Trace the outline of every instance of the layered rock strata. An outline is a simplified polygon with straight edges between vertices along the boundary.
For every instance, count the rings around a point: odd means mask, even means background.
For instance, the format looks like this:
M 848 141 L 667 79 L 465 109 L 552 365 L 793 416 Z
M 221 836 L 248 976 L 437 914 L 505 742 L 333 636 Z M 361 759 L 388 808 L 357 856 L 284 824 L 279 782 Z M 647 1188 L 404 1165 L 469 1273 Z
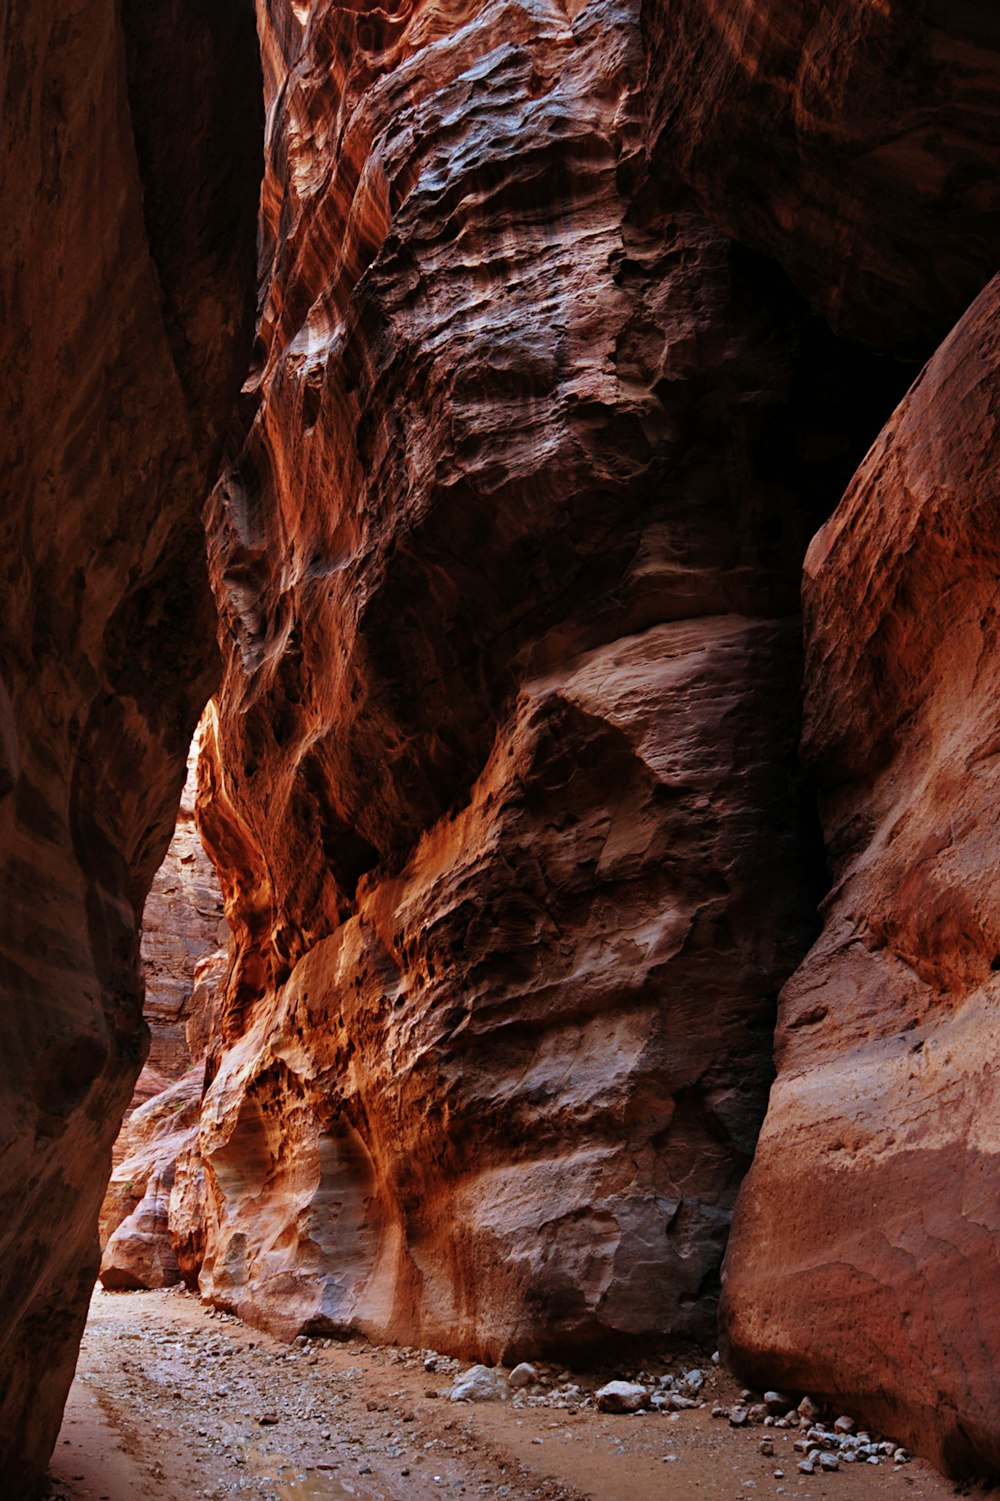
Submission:
M 897 0 L 694 0 L 643 0 L 643 18 L 649 51 L 649 130 L 652 147 L 665 170 L 678 173 L 693 186 L 705 210 L 741 240 L 774 257 L 838 330 L 871 344 L 920 344 L 929 354 L 1000 265 L 1000 30 L 993 8 L 965 0 L 924 0 L 919 6 Z
M 625 1339 L 709 1334 L 732 1201 L 751 1154 L 769 1083 L 774 995 L 815 931 L 810 811 L 796 773 L 799 563 L 810 519 L 797 488 L 822 505 L 820 415 L 801 406 L 804 314 L 784 285 L 646 173 L 639 6 L 620 0 L 527 8 L 513 1 L 373 10 L 275 2 L 262 15 L 269 128 L 262 239 L 267 273 L 245 446 L 214 495 L 209 531 L 227 657 L 215 745 L 206 746 L 199 799 L 204 837 L 220 872 L 236 948 L 221 1033 L 211 1051 L 200 1151 L 174 1188 L 206 1297 L 280 1331 L 347 1329 L 491 1357 Z
M 32 1495 L 56 1436 L 98 1261 L 97 1221 L 114 1138 L 146 1050 L 137 941 L 143 899 L 171 836 L 191 733 L 214 679 L 214 624 L 198 510 L 245 357 L 254 238 L 259 110 L 252 18 L 231 6 L 125 7 L 125 28 L 111 0 L 84 0 L 68 12 L 47 2 L 15 7 L 0 35 L 5 125 L 0 150 L 0 365 L 4 372 L 0 549 L 5 568 L 0 618 L 0 1133 L 0 1493 Z
M 218 881 L 196 828 L 194 810 L 200 731 L 193 741 L 174 835 L 143 909 L 141 952 L 146 995 L 144 1013 L 150 1032 L 149 1052 L 113 1150 L 114 1167 L 99 1219 L 102 1250 L 100 1280 L 110 1289 L 163 1287 L 182 1280 L 170 1237 L 169 1204 L 178 1158 L 196 1146 L 206 1048 L 216 1026 L 228 964 L 228 952 L 216 946 L 226 932 Z
M 1000 285 L 994 280 L 945 342 L 872 448 L 837 513 L 816 537 L 806 560 L 806 757 L 823 788 L 823 815 L 834 878 L 821 937 L 784 991 L 777 1038 L 778 1076 L 751 1174 L 743 1192 L 727 1264 L 724 1315 L 731 1351 L 746 1374 L 849 1404 L 952 1472 L 1000 1471 L 1000 1270 L 997 1259 L 1000 1170 L 996 1067 L 1000 1042 L 1000 967 L 997 577 L 1000 566 Z
M 202 844 L 195 822 L 196 768 L 200 739 L 197 734 L 188 757 L 188 773 L 182 794 L 173 838 L 152 884 L 143 909 L 141 952 L 145 990 L 144 1014 L 150 1030 L 150 1048 L 133 1097 L 133 1110 L 176 1082 L 194 1063 L 202 1061 L 208 1036 L 214 1023 L 214 979 L 225 972 L 225 954 L 219 949 L 227 934 L 218 879 Z
M 197 1146 L 203 1081 L 203 1071 L 195 1067 L 134 1110 L 120 1136 L 121 1158 L 114 1168 L 101 1212 L 102 1255 L 99 1279 L 108 1290 L 136 1290 L 170 1286 L 183 1280 L 170 1233 L 170 1200 L 176 1176 L 177 1162 Z

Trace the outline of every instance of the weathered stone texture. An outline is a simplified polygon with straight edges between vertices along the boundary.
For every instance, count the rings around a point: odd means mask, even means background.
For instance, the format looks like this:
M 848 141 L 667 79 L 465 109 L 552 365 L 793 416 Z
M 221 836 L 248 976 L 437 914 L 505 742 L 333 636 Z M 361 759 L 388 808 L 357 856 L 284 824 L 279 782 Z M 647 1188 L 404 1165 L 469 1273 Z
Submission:
M 101 1214 L 102 1256 L 99 1279 L 109 1290 L 131 1290 L 169 1286 L 181 1281 L 181 1273 L 170 1237 L 169 1208 L 178 1160 L 197 1145 L 204 1071 L 196 1066 L 133 1111 L 119 1138 L 122 1154 L 112 1173 Z
M 127 33 L 109 0 L 84 0 L 70 8 L 34 2 L 7 6 L 0 41 L 4 126 L 0 150 L 0 366 L 3 370 L 0 640 L 0 1026 L 0 1492 L 13 1497 L 32 1494 L 55 1438 L 97 1267 L 97 1219 L 116 1132 L 145 1052 L 137 928 L 144 898 L 170 837 L 192 730 L 214 679 L 213 617 L 198 510 L 245 356 L 252 268 L 258 107 L 252 17 L 225 5 L 126 6 Z
M 1000 28 L 994 7 L 972 0 L 642 0 L 649 54 L 649 138 L 663 166 L 692 184 L 704 209 L 739 239 L 775 258 L 839 331 L 873 344 L 919 344 L 930 353 L 1000 265 Z
M 814 540 L 806 562 L 806 758 L 823 786 L 823 813 L 834 878 L 821 938 L 784 991 L 777 1040 L 778 1077 L 752 1171 L 743 1192 L 727 1262 L 724 1315 L 731 1352 L 748 1375 L 823 1395 L 866 1416 L 951 1471 L 1000 1471 L 1000 1267 L 998 1261 L 1000 1151 L 996 1064 L 1000 1042 L 1000 772 L 997 757 L 997 579 L 1000 567 L 1000 282 L 994 280 L 947 339 L 872 448 L 839 510 Z
M 141 1105 L 182 1076 L 194 1062 L 202 1060 L 213 1013 L 212 986 L 205 983 L 206 975 L 225 971 L 225 956 L 218 946 L 227 935 L 218 880 L 194 822 L 199 736 L 195 737 L 188 760 L 188 771 L 172 839 L 163 862 L 155 876 L 143 909 L 141 952 L 145 989 L 144 1014 L 150 1029 L 150 1046 L 146 1062 L 136 1086 L 131 1108 Z
M 638 6 L 620 0 L 530 7 L 500 1 L 363 13 L 327 4 L 265 7 L 263 42 L 270 97 L 263 240 L 268 277 L 243 450 L 218 488 L 210 514 L 211 554 L 227 652 L 216 742 L 202 760 L 202 831 L 219 868 L 236 951 L 201 1129 L 205 1184 L 177 1190 L 208 1297 L 283 1332 L 334 1326 L 497 1357 L 631 1336 L 708 1333 L 733 1195 L 751 1154 L 768 1087 L 774 996 L 814 931 L 809 812 L 796 773 L 799 565 L 810 519 L 788 479 L 810 471 L 795 375 L 804 316 L 786 289 L 646 173 Z

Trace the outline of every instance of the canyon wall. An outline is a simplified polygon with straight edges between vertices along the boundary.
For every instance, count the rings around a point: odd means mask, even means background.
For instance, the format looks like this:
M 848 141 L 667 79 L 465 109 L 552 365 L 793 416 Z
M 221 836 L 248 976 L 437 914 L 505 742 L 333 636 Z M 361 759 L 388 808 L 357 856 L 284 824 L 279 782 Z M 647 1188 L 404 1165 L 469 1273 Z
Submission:
M 177 1081 L 192 1065 L 203 1061 L 206 1039 L 214 1024 L 215 993 L 227 965 L 221 946 L 227 938 L 219 881 L 201 841 L 194 818 L 200 734 L 195 736 L 188 757 L 187 773 L 173 836 L 165 857 L 154 878 L 143 908 L 141 954 L 145 994 L 144 1014 L 150 1030 L 149 1051 L 132 1099 L 133 1110 Z
M 4 1146 L 0 1174 L 0 1491 L 11 1497 L 33 1494 L 55 1439 L 97 1268 L 97 1220 L 116 1132 L 146 1050 L 137 935 L 144 896 L 171 836 L 191 733 L 216 677 L 215 628 L 199 512 L 232 400 L 243 374 L 250 328 L 261 106 L 252 19 L 228 5 L 127 6 L 124 26 L 111 0 L 82 0 L 70 13 L 48 2 L 9 6 L 0 46 L 5 122 L 0 152 L 0 364 L 5 372 L 0 527 L 5 571 L 0 616 L 0 1133 Z
M 1000 42 L 995 11 L 977 0 L 822 0 L 642 0 L 648 55 L 649 142 L 655 157 L 689 183 L 708 214 L 742 241 L 773 257 L 834 327 L 866 343 L 933 350 L 1000 265 Z
M 276 2 L 260 8 L 269 115 L 262 237 L 265 300 L 246 404 L 247 440 L 217 488 L 209 513 L 211 564 L 222 619 L 225 671 L 199 795 L 203 834 L 219 868 L 236 949 L 220 1034 L 210 1052 L 199 1162 L 175 1192 L 204 1256 L 200 1287 L 216 1303 L 282 1332 L 346 1329 L 493 1357 L 660 1336 L 712 1338 L 721 1251 L 767 1097 L 775 994 L 814 936 L 818 867 L 812 808 L 797 773 L 800 561 L 814 518 L 828 513 L 886 410 L 883 373 L 822 330 L 781 276 L 707 223 L 675 180 L 648 169 L 638 4 L 404 4 L 391 11 Z M 835 410 L 802 370 L 837 371 L 851 396 Z
M 100 1215 L 102 1253 L 100 1279 L 105 1287 L 117 1289 L 168 1286 L 182 1278 L 170 1237 L 169 1206 L 178 1157 L 196 1146 L 207 1040 L 218 1024 L 217 1013 L 228 965 L 228 951 L 217 946 L 227 935 L 218 880 L 197 831 L 194 814 L 200 730 L 192 744 L 174 835 L 144 903 L 140 949 L 145 990 L 144 1014 L 150 1033 L 149 1051 L 113 1150 L 113 1170 Z
M 805 757 L 819 783 L 834 885 L 825 905 L 824 933 L 784 991 L 777 1040 L 778 1075 L 753 1167 L 743 1193 L 727 1261 L 724 1319 L 731 1351 L 747 1374 L 859 1405 L 867 1416 L 953 1472 L 1000 1471 L 1000 1268 L 996 1252 L 1000 1222 L 997 1058 L 1000 1054 L 1000 769 L 997 762 L 998 642 L 997 576 L 1000 571 L 1000 278 L 988 287 L 944 344 L 874 445 L 837 513 L 815 538 L 806 561 Z

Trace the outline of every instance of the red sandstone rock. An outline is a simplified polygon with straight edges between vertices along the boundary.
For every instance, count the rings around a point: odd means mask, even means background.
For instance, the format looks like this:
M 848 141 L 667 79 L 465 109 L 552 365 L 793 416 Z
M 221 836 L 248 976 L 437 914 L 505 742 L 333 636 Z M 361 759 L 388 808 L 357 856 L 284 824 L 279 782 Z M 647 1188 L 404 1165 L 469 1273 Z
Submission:
M 150 1029 L 150 1054 L 136 1085 L 129 1112 L 114 1145 L 112 1175 L 101 1211 L 102 1283 L 112 1289 L 166 1286 L 181 1279 L 169 1232 L 168 1205 L 178 1156 L 196 1145 L 205 1050 L 218 1018 L 229 955 L 215 946 L 225 926 L 217 877 L 202 844 L 194 820 L 197 755 L 201 735 L 195 735 L 174 836 L 145 903 L 141 951 L 146 992 L 144 1014 Z
M 650 51 L 649 81 L 650 138 L 663 167 L 691 182 L 703 207 L 738 238 L 776 258 L 840 331 L 874 344 L 923 341 L 928 350 L 941 339 L 1000 264 L 1000 32 L 994 7 L 971 0 L 878 0 L 643 0 L 643 18 Z
M 769 1080 L 772 997 L 812 935 L 807 813 L 795 772 L 799 560 L 808 514 L 784 481 L 795 466 L 798 330 L 787 301 L 708 223 L 675 205 L 645 173 L 638 8 L 607 0 L 583 6 L 413 5 L 387 13 L 271 5 L 262 28 L 270 118 L 263 235 L 267 280 L 245 447 L 215 493 L 209 522 L 226 657 L 216 744 L 206 746 L 199 797 L 204 836 L 219 869 L 236 951 L 201 1124 L 205 1203 L 198 1202 L 197 1164 L 174 1199 L 205 1294 L 290 1336 L 301 1328 L 347 1328 L 496 1358 L 628 1335 L 708 1333 L 731 1202 L 750 1155 Z
M 252 267 L 258 108 L 252 20 L 241 8 L 217 5 L 125 6 L 127 36 L 110 0 L 83 0 L 69 9 L 41 0 L 7 16 L 0 41 L 5 123 L 0 148 L 0 367 L 3 371 L 0 642 L 0 1018 L 0 1203 L 0 1494 L 32 1495 L 55 1438 L 98 1263 L 97 1219 L 116 1131 L 145 1053 L 137 927 L 146 891 L 170 839 L 190 736 L 213 680 L 213 623 L 198 512 L 244 357 Z
M 943 345 L 878 439 L 837 513 L 814 541 L 806 563 L 806 753 L 824 787 L 823 812 L 834 877 L 822 936 L 784 991 L 777 1042 L 778 1077 L 752 1171 L 743 1190 L 727 1262 L 724 1313 L 732 1355 L 750 1378 L 808 1390 L 867 1418 L 951 1471 L 1000 1470 L 1000 1275 L 995 1247 L 1000 1229 L 996 1062 L 1000 1045 L 1000 769 L 997 758 L 997 578 L 1000 573 L 1000 285 L 994 280 Z
M 199 736 L 195 736 L 188 762 L 188 776 L 182 795 L 173 838 L 143 907 L 141 952 L 145 987 L 144 1015 L 150 1029 L 150 1048 L 130 1106 L 134 1110 L 182 1076 L 203 1055 L 214 1009 L 212 982 L 224 979 L 227 958 L 218 946 L 225 929 L 219 883 L 196 828 L 194 812 Z M 119 1162 L 124 1140 L 120 1137 L 115 1149 L 115 1160 Z
M 204 1071 L 196 1067 L 133 1112 L 119 1137 L 123 1157 L 113 1171 L 102 1211 L 101 1235 L 104 1246 L 99 1277 L 106 1289 L 117 1290 L 164 1287 L 181 1281 L 181 1274 L 169 1234 L 169 1206 L 178 1157 L 191 1149 L 197 1142 Z

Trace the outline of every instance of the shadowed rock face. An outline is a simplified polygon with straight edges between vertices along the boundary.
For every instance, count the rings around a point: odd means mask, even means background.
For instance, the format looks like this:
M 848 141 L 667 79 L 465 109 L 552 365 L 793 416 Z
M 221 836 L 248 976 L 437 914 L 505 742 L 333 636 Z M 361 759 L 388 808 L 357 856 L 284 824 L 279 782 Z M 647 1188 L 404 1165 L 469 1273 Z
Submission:
M 85 0 L 71 10 L 45 3 L 9 7 L 0 50 L 5 112 L 0 158 L 0 354 L 5 380 L 0 548 L 5 570 L 0 607 L 0 1133 L 4 1146 L 0 1180 L 0 1492 L 31 1495 L 56 1435 L 97 1264 L 97 1218 L 115 1135 L 146 1049 L 136 935 L 143 899 L 170 837 L 193 726 L 214 680 L 213 617 L 198 510 L 244 357 L 252 267 L 259 105 L 252 18 L 233 5 L 128 6 L 127 35 L 108 0 Z
M 723 1316 L 732 1353 L 745 1373 L 849 1403 L 951 1471 L 1000 1471 L 1000 1323 L 997 1058 L 1000 1047 L 1000 776 L 997 759 L 997 577 L 1000 570 L 1000 487 L 997 431 L 1000 406 L 1000 285 L 989 286 L 948 338 L 878 439 L 833 519 L 818 534 L 806 559 L 806 755 L 824 788 L 823 813 L 834 878 L 822 936 L 784 991 L 777 1040 L 778 1076 L 753 1168 L 743 1191 L 727 1262 Z
M 799 566 L 810 519 L 796 488 L 821 508 L 829 476 L 805 454 L 827 414 L 799 408 L 806 316 L 786 287 L 646 173 L 638 5 L 617 3 L 409 5 L 373 13 L 327 4 L 263 8 L 269 130 L 264 206 L 265 295 L 243 447 L 213 497 L 209 532 L 226 658 L 215 747 L 202 759 L 202 830 L 219 868 L 237 949 L 202 1119 L 203 1206 L 196 1162 L 174 1191 L 204 1257 L 200 1286 L 215 1301 L 281 1331 L 343 1328 L 496 1357 L 628 1336 L 708 1334 L 733 1195 L 750 1157 L 769 1082 L 774 995 L 813 935 L 811 822 L 796 774 Z
M 739 239 L 774 257 L 837 330 L 872 344 L 920 343 L 929 351 L 946 333 L 1000 264 L 1000 36 L 994 9 L 970 0 L 705 0 L 643 0 L 643 21 L 650 51 L 649 86 L 650 138 L 663 165 L 692 184 L 704 208 Z

